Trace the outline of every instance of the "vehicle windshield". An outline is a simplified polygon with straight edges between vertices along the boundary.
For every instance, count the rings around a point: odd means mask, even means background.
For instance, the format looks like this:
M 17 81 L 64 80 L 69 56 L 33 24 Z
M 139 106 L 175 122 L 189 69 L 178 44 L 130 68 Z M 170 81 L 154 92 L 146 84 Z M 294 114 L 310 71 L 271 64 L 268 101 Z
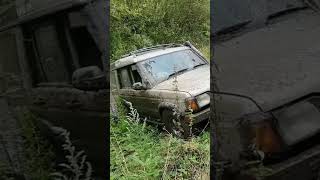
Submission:
M 155 84 L 157 84 L 170 78 L 174 76 L 193 69 L 203 65 L 208 64 L 207 63 L 191 50 L 180 50 L 182 51 L 178 51 L 171 53 L 159 56 L 152 58 L 149 59 L 139 63 L 140 67 L 147 73 L 149 77 L 151 77 Z
M 212 10 L 215 18 L 214 21 L 214 34 L 227 33 L 236 29 L 234 28 L 240 29 L 239 28 L 243 29 L 249 24 L 258 24 L 267 23 L 269 17 L 278 14 L 279 16 L 283 12 L 289 11 L 293 9 L 302 8 L 306 6 L 303 0 L 241 0 L 243 1 L 235 0 L 216 0 Z

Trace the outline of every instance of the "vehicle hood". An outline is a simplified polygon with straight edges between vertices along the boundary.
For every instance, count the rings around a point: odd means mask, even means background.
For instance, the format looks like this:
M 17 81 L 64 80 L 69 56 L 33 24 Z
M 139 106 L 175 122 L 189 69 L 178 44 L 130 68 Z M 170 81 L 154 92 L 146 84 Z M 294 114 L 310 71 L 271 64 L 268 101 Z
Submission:
M 305 10 L 287 19 L 282 21 L 232 39 L 228 41 L 215 45 L 215 60 L 220 68 L 220 72 L 213 72 L 216 77 L 219 91 L 248 96 L 254 99 L 261 107 L 265 111 L 267 111 L 292 101 L 300 97 L 313 93 L 320 92 L 320 16 L 313 12 Z
M 184 73 L 171 78 L 168 80 L 164 81 L 153 87 L 153 89 L 164 90 L 170 90 L 174 91 L 177 86 L 179 91 L 188 92 L 191 96 L 194 96 L 210 91 L 210 66 L 206 65 L 197 68 L 193 70 L 188 71 Z M 176 78 L 177 82 L 176 86 L 174 82 Z

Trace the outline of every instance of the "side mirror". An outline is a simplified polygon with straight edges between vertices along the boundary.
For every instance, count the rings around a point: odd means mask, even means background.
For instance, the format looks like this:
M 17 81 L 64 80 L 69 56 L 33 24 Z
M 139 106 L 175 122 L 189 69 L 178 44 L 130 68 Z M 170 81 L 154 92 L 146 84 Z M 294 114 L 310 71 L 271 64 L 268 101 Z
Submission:
M 134 90 L 143 90 L 147 89 L 145 85 L 144 85 L 140 82 L 136 82 L 138 83 L 134 83 L 132 87 L 133 87 Z
M 102 71 L 99 67 L 95 66 L 87 66 L 89 67 L 85 67 L 75 70 L 72 76 L 72 83 L 74 87 L 83 90 L 94 90 L 103 89 L 107 88 L 107 82 L 105 74 Z

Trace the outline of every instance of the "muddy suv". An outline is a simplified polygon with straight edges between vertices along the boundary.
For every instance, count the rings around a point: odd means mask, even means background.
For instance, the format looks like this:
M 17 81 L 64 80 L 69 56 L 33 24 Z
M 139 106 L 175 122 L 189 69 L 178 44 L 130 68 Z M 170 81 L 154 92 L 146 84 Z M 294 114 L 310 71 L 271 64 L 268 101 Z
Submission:
M 0 6 L 0 94 L 6 101 L 1 101 L 1 107 L 9 106 L 15 117 L 22 117 L 20 107 L 26 108 L 34 114 L 38 119 L 40 130 L 45 134 L 56 149 L 60 150 L 61 145 L 64 141 L 56 127 L 62 127 L 68 130 L 76 148 L 84 150 L 93 167 L 94 172 L 93 176 L 105 177 L 103 174 L 105 170 L 105 161 L 101 156 L 105 151 L 104 146 L 101 142 L 105 139 L 105 120 L 108 116 L 106 109 L 108 102 L 107 76 L 106 60 L 104 52 L 106 42 L 105 37 L 105 1 L 101 0 L 88 1 L 82 0 L 18 0 L 9 2 L 5 5 Z M 56 164 L 60 163 L 60 157 L 64 161 L 64 154 L 54 153 L 58 156 Z M 4 123 L 0 123 L 2 129 L 7 129 Z M 10 118 L 10 124 L 14 124 L 14 118 Z M 3 107 L 2 112 L 7 111 Z
M 117 61 L 111 65 L 111 86 L 113 95 L 122 97 L 126 102 L 130 102 L 137 109 L 139 113 L 155 123 L 159 123 L 164 124 L 167 131 L 177 136 L 184 137 L 190 136 L 192 132 L 191 124 L 196 124 L 208 119 L 209 115 L 209 111 L 210 97 L 208 93 L 210 89 L 209 84 L 210 74 L 209 63 L 201 53 L 193 46 L 188 42 L 183 45 L 178 45 L 174 44 L 162 45 L 141 49 L 130 53 Z
M 320 129 L 320 63 L 319 59 L 320 55 L 320 20 L 319 13 L 313 10 L 318 8 L 314 6 L 309 7 L 308 3 L 319 4 L 318 0 L 311 1 L 293 0 L 265 1 L 223 1 L 219 0 L 210 12 L 214 12 L 215 22 L 214 34 L 215 46 L 215 58 L 219 71 L 212 65 L 212 90 L 214 98 L 212 98 L 212 118 L 215 122 L 211 123 L 212 131 L 211 152 L 212 158 L 211 171 L 212 175 L 217 175 L 216 179 L 223 175 L 223 180 L 256 179 L 265 179 L 284 180 L 317 179 L 320 168 L 320 147 L 319 143 Z

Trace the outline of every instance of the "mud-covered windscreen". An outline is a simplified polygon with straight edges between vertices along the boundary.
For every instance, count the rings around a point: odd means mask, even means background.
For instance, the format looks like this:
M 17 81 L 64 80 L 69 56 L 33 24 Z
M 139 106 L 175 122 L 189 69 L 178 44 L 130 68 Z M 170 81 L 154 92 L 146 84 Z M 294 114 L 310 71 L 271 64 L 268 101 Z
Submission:
M 151 58 L 142 62 L 138 63 L 138 65 L 142 67 L 144 71 L 146 71 L 148 76 L 152 78 L 153 81 L 157 84 L 170 78 L 176 75 L 176 74 L 191 70 L 199 66 L 207 64 L 198 56 L 190 50 L 181 50 L 183 51 L 179 51 Z
M 265 20 L 269 16 L 290 9 L 302 7 L 304 6 L 303 0 L 240 0 L 242 1 L 236 0 L 215 0 L 213 6 L 214 27 L 213 32 L 216 33 L 225 29 L 242 24 L 248 22 L 261 21 Z

